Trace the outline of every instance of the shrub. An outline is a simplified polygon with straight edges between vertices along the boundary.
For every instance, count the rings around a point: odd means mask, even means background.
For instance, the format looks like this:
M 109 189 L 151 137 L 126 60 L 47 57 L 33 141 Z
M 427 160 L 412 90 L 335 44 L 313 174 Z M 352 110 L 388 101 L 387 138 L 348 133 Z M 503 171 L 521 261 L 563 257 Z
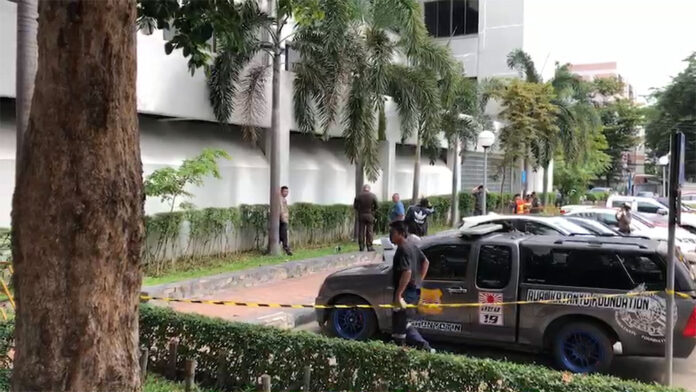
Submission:
M 173 338 L 179 338 L 180 367 L 185 359 L 197 359 L 197 379 L 204 386 L 218 385 L 220 389 L 231 391 L 253 386 L 261 374 L 272 375 L 275 390 L 299 390 L 304 366 L 312 366 L 312 389 L 326 391 L 373 390 L 404 391 L 489 391 L 494 392 L 531 391 L 560 392 L 602 392 L 607 391 L 656 392 L 677 390 L 655 385 L 650 385 L 599 375 L 584 376 L 558 372 L 534 365 L 526 365 L 447 354 L 432 354 L 411 350 L 406 350 L 379 342 L 358 342 L 334 339 L 302 332 L 294 332 L 248 324 L 234 323 L 193 315 L 176 313 L 168 309 L 145 305 L 141 307 L 140 326 L 141 344 L 150 348 L 150 363 L 153 369 L 165 370 L 168 357 L 168 343 Z M 227 375 L 223 381 L 216 379 L 221 372 Z

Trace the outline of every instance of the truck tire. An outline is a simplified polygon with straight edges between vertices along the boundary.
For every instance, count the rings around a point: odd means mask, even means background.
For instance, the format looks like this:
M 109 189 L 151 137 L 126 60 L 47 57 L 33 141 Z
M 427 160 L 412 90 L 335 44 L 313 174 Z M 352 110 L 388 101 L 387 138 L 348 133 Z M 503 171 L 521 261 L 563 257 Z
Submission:
M 562 326 L 552 338 L 552 353 L 556 364 L 560 369 L 570 371 L 574 373 L 584 373 L 605 372 L 609 367 L 613 359 L 613 349 L 611 341 L 606 332 L 596 325 L 589 322 L 571 322 Z
M 332 309 L 327 320 L 327 330 L 330 336 L 351 340 L 367 340 L 374 336 L 378 328 L 377 318 L 373 309 L 357 308 L 346 308 L 342 309 Z M 369 304 L 357 296 L 341 297 L 335 304 L 346 305 Z

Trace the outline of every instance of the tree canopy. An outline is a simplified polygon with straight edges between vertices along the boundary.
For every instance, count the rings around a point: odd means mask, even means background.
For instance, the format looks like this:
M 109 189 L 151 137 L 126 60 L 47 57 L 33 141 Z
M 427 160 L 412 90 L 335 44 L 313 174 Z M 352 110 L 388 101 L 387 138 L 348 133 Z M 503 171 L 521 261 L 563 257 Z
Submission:
M 696 178 L 696 51 L 685 60 L 687 64 L 686 68 L 676 76 L 668 86 L 654 94 L 656 102 L 648 112 L 648 121 L 646 127 L 646 145 L 651 148 L 654 156 L 660 156 L 666 154 L 669 150 L 670 135 L 675 131 L 679 130 L 685 133 L 687 141 L 685 156 L 686 173 L 689 178 Z

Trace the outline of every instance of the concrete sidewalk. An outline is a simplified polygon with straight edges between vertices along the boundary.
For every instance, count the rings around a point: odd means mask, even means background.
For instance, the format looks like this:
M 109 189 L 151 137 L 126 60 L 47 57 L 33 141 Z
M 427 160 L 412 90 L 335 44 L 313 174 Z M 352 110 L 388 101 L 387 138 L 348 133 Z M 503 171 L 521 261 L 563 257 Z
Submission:
M 250 287 L 237 286 L 232 288 L 221 290 L 202 296 L 194 297 L 198 299 L 210 299 L 241 302 L 297 304 L 313 304 L 321 285 L 326 277 L 333 272 L 346 268 L 346 266 L 340 266 L 298 277 L 273 281 Z M 166 303 L 155 301 L 158 305 L 167 306 L 177 311 L 221 318 L 232 321 L 238 321 L 270 325 L 282 328 L 292 328 L 315 320 L 315 314 L 313 309 L 304 309 L 243 307 L 220 305 L 176 303 Z M 352 265 L 362 265 L 381 261 L 380 254 L 371 253 L 372 257 L 362 259 Z

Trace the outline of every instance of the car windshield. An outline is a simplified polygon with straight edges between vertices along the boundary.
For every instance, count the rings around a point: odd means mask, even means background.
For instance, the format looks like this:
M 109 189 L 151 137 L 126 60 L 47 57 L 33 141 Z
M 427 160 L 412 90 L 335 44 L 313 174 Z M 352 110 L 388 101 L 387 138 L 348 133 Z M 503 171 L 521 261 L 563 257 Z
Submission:
M 569 233 L 574 234 L 595 234 L 590 231 L 574 223 L 562 218 L 558 217 L 551 217 L 553 218 L 548 218 L 550 223 L 559 227 Z
M 631 215 L 634 220 L 635 221 L 640 222 L 640 223 L 648 228 L 654 228 L 655 226 L 651 221 L 642 215 L 638 213 L 632 213 Z
M 605 225 L 596 221 L 590 219 L 576 218 L 568 217 L 568 221 L 578 225 L 592 232 L 597 234 L 612 235 L 617 235 L 615 232 Z

